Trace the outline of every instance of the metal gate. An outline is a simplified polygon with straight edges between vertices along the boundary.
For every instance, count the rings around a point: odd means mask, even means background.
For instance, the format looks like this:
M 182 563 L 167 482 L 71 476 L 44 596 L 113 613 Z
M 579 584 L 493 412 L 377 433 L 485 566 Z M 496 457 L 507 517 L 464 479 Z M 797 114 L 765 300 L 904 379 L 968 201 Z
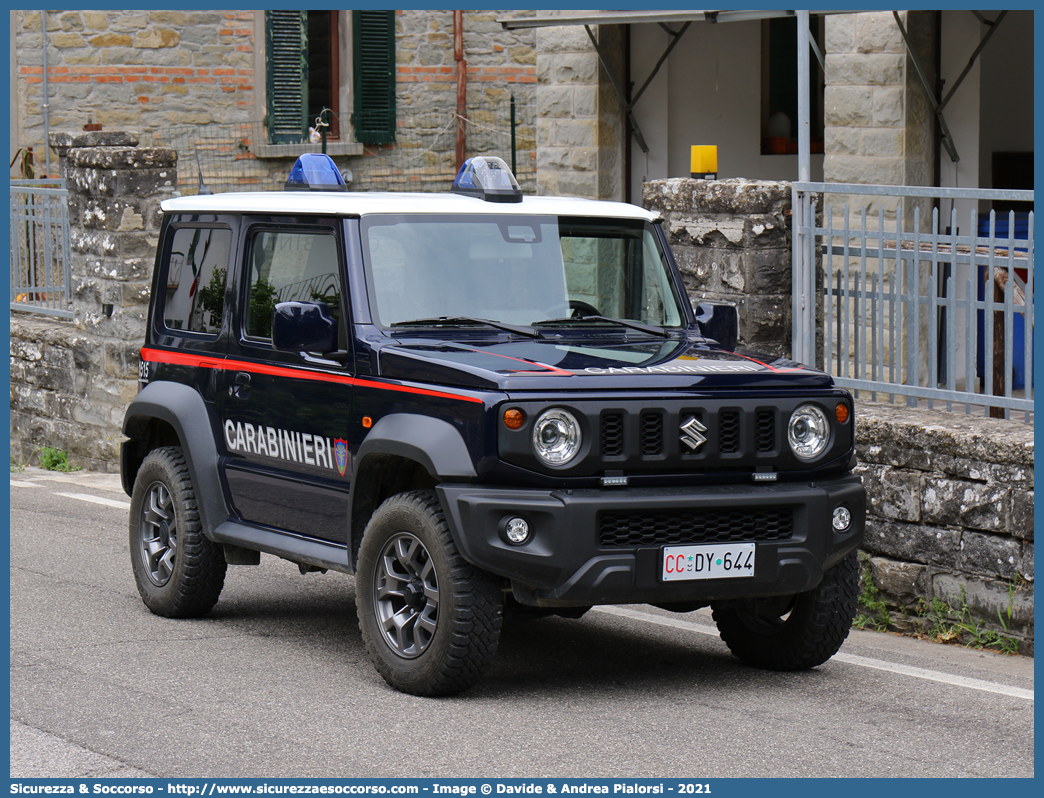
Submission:
M 72 318 L 70 263 L 70 239 L 68 209 L 68 193 L 62 179 L 11 179 L 10 184 L 11 213 L 10 218 L 10 265 L 11 285 L 10 306 L 12 310 L 31 311 L 66 318 Z
M 793 357 L 800 362 L 817 363 L 817 329 L 821 322 L 822 364 L 839 385 L 869 394 L 869 399 L 905 397 L 908 406 L 965 404 L 965 413 L 986 406 L 991 415 L 1009 417 L 1012 411 L 1023 411 L 1026 422 L 1031 421 L 1033 405 L 1034 237 L 1033 212 L 978 215 L 977 203 L 1033 203 L 1033 192 L 797 182 L 793 184 Z M 941 219 L 936 200 L 972 201 L 972 209 L 959 219 L 956 208 Z

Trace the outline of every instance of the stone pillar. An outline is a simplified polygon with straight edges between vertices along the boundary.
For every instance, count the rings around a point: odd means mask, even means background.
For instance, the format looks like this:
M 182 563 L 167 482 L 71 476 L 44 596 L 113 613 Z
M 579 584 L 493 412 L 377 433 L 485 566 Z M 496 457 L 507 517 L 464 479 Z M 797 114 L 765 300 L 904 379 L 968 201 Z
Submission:
M 932 185 L 936 150 L 935 114 L 891 11 L 832 15 L 825 17 L 825 143 L 824 176 L 826 182 L 897 185 Z M 931 11 L 900 11 L 915 53 L 933 88 L 936 80 L 935 67 L 935 13 Z M 883 204 L 890 220 L 899 206 L 899 200 L 866 200 L 851 196 L 853 212 L 863 203 L 876 213 L 877 204 Z M 903 214 L 905 225 L 912 225 L 914 202 L 907 202 Z M 922 221 L 931 202 L 921 205 Z
M 791 350 L 791 192 L 789 183 L 735 179 L 709 181 L 684 178 L 671 178 L 643 183 L 643 207 L 660 212 L 665 218 L 665 228 L 691 300 L 712 299 L 732 302 L 739 307 L 739 346 L 778 357 L 789 357 Z
M 920 186 L 932 185 L 938 145 L 935 116 L 925 85 L 920 81 L 911 51 L 915 53 L 933 91 L 936 84 L 936 11 L 899 11 L 911 43 L 908 49 L 892 11 L 826 16 L 825 158 L 823 175 L 826 182 Z M 842 226 L 844 207 L 849 207 L 853 226 L 859 226 L 860 209 L 866 207 L 868 230 L 879 228 L 879 210 L 883 210 L 885 235 L 893 240 L 899 222 L 905 231 L 931 231 L 932 199 L 828 195 L 823 200 L 836 228 Z M 925 341 L 937 333 L 927 307 L 923 307 L 918 321 L 920 338 Z M 926 346 L 918 354 L 921 385 L 932 384 Z M 930 273 L 923 268 L 918 279 L 921 294 L 931 293 Z
M 176 184 L 176 152 L 165 148 L 136 148 L 137 137 L 129 133 L 104 131 L 79 135 L 52 133 L 50 144 L 59 155 L 59 169 L 68 186 L 74 322 L 57 322 L 19 312 L 11 316 L 11 426 L 12 456 L 29 463 L 36 446 L 50 446 L 68 451 L 72 463 L 96 470 L 118 470 L 123 412 L 137 390 L 138 351 L 143 341 L 160 220 L 160 201 L 170 196 Z
M 624 121 L 622 105 L 608 75 L 599 63 L 598 55 L 583 26 L 537 29 L 537 192 L 543 195 L 560 195 L 616 200 L 623 199 L 624 179 L 623 169 Z M 623 29 L 618 26 L 596 26 L 596 34 L 619 85 L 623 85 Z

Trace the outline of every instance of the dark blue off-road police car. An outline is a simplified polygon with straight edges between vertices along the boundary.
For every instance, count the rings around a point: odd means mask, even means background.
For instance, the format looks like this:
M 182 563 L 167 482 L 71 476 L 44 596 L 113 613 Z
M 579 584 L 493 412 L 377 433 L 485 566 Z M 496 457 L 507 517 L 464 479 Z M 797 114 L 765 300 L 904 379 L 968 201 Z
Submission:
M 865 493 L 853 469 L 853 398 L 819 370 L 736 350 L 736 316 L 731 306 L 689 302 L 657 215 L 628 204 L 523 195 L 500 159 L 472 158 L 447 194 L 347 193 L 332 161 L 317 155 L 298 160 L 284 192 L 206 195 L 165 200 L 138 394 L 125 415 L 121 478 L 131 501 L 129 546 L 136 583 L 148 609 L 169 618 L 205 615 L 219 599 L 227 566 L 257 564 L 262 552 L 299 564 L 301 572 L 331 570 L 354 574 L 361 632 L 374 665 L 389 684 L 405 692 L 429 696 L 457 692 L 472 684 L 495 654 L 504 613 L 580 615 L 593 605 L 646 603 L 683 613 L 710 606 L 723 640 L 742 661 L 769 669 L 805 669 L 827 661 L 845 640 L 855 610 L 858 548 L 864 527 Z

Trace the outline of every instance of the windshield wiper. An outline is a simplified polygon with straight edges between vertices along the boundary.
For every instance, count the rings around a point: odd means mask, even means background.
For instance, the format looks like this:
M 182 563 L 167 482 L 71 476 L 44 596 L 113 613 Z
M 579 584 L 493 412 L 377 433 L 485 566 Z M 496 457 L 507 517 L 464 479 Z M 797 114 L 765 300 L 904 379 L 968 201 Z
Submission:
M 442 317 L 426 318 L 396 322 L 389 326 L 393 327 L 414 326 L 430 326 L 451 325 L 456 326 L 468 324 L 487 326 L 528 337 L 538 338 L 543 337 L 541 333 L 529 327 L 514 325 L 492 320 L 466 316 L 440 316 Z
M 583 322 L 590 321 L 608 322 L 651 334 L 666 338 L 671 336 L 665 328 L 630 320 L 611 318 L 598 315 L 588 315 L 580 317 L 568 317 L 538 321 L 533 323 L 533 327 Z

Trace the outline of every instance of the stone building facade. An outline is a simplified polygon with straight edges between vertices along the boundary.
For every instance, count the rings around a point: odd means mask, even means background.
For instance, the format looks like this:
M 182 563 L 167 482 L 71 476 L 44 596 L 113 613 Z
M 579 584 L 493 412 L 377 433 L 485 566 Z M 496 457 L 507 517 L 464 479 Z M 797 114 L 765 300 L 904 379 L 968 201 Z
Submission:
M 537 146 L 538 170 L 537 189 L 539 194 L 579 196 L 596 199 L 620 200 L 624 198 L 623 173 L 625 138 L 623 107 L 613 87 L 613 83 L 583 26 L 537 28 Z M 623 31 L 621 26 L 596 26 L 600 46 L 614 56 L 607 65 L 619 80 L 623 72 Z
M 927 73 L 926 78 L 934 85 L 937 47 L 935 11 L 903 11 L 898 13 L 910 39 L 909 50 L 891 11 L 866 13 L 833 15 L 825 17 L 824 174 L 825 182 L 919 186 L 932 186 L 938 157 L 936 119 L 932 105 L 918 77 L 911 50 Z M 914 207 L 920 207 L 921 228 L 927 231 L 931 216 L 932 200 L 827 196 L 836 209 L 848 204 L 854 217 L 864 205 L 872 218 L 882 206 L 886 219 L 893 219 L 900 207 L 905 228 L 912 228 Z
M 917 76 L 899 28 L 890 11 L 834 16 L 825 17 L 826 53 L 824 121 L 825 152 L 824 169 L 826 182 L 853 183 L 882 183 L 892 185 L 930 185 L 933 176 L 934 144 L 934 113 Z M 931 12 L 906 11 L 899 13 L 922 64 L 930 68 L 935 62 Z
M 20 145 L 40 147 L 44 144 L 42 31 L 46 23 L 50 129 L 57 131 L 79 130 L 91 114 L 92 121 L 110 129 L 135 130 L 143 134 L 177 125 L 246 121 L 255 113 L 255 12 L 189 11 L 15 11 L 14 20 L 18 82 L 16 100 Z
M 14 53 L 12 148 L 32 146 L 43 163 L 43 30 L 46 25 L 49 130 L 77 133 L 89 121 L 109 129 L 136 131 L 144 144 L 171 146 L 187 161 L 198 157 L 206 178 L 218 190 L 279 188 L 298 153 L 321 150 L 319 144 L 275 145 L 268 142 L 263 121 L 267 111 L 264 11 L 15 11 L 11 12 Z M 458 68 L 467 70 L 467 155 L 488 151 L 509 158 L 509 99 L 516 97 L 516 141 L 521 160 L 517 170 L 532 185 L 535 181 L 534 93 L 537 81 L 534 32 L 504 32 L 496 21 L 497 11 L 463 11 L 463 68 L 453 57 L 454 12 L 401 10 L 395 12 L 395 95 L 398 127 L 395 144 L 367 146 L 347 134 L 327 146 L 340 168 L 352 171 L 355 190 L 420 188 L 427 190 L 443 189 L 455 174 L 456 94 Z M 340 115 L 344 122 L 351 113 L 351 12 L 340 12 L 340 96 L 346 101 Z M 195 192 L 195 169 L 182 168 L 182 192 Z

